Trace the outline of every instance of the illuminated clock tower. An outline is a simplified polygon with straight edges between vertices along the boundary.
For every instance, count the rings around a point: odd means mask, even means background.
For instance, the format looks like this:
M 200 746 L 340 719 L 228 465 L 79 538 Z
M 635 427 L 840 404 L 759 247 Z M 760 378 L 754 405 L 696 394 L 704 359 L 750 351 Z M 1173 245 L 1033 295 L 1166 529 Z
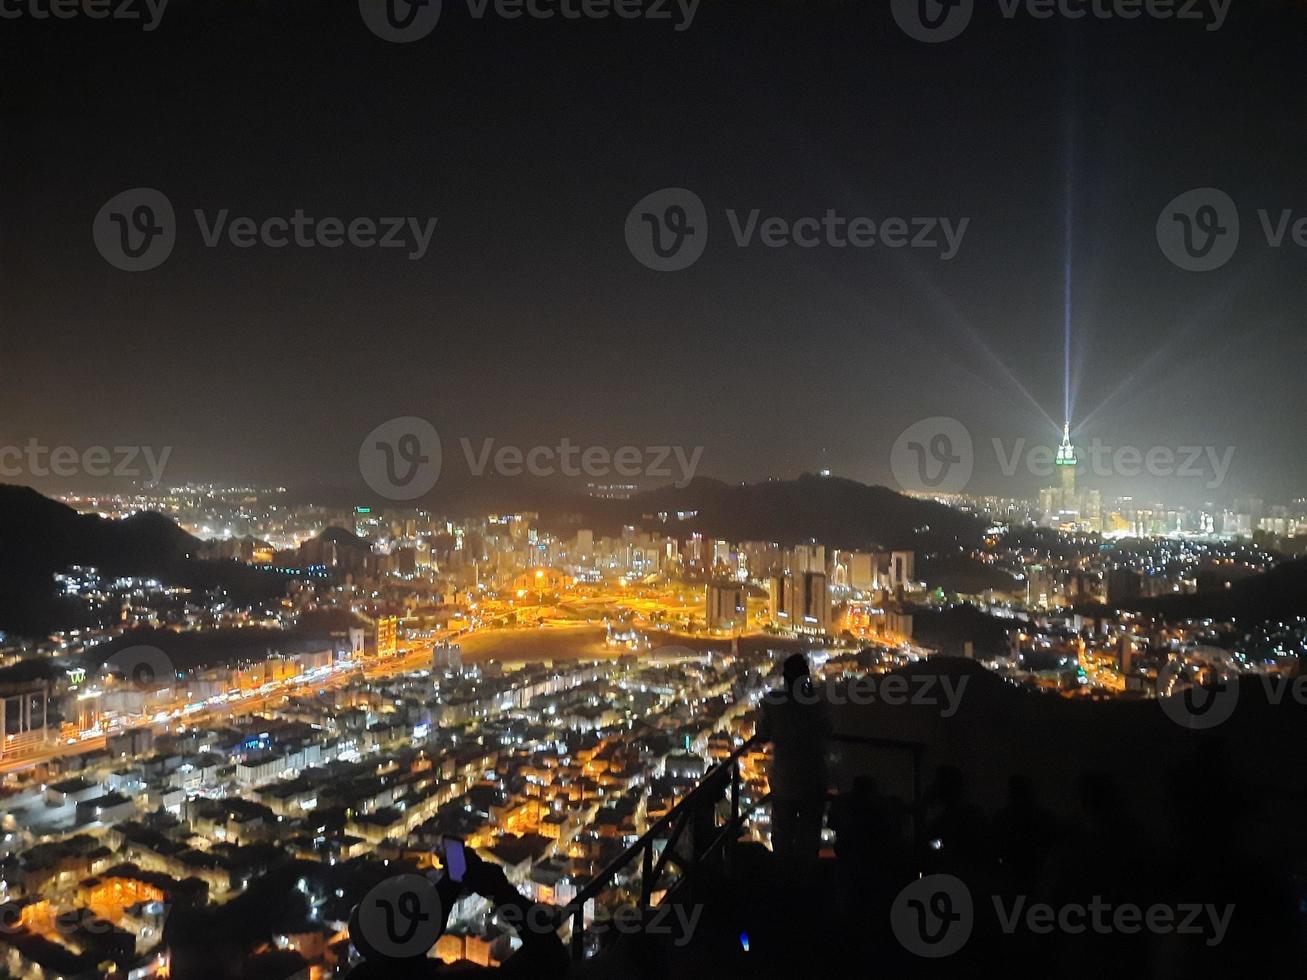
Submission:
M 1064 426 L 1064 430 L 1062 442 L 1057 452 L 1055 462 L 1060 474 L 1061 487 L 1066 505 L 1074 500 L 1076 492 L 1076 469 L 1079 464 L 1069 437 L 1069 420 Z

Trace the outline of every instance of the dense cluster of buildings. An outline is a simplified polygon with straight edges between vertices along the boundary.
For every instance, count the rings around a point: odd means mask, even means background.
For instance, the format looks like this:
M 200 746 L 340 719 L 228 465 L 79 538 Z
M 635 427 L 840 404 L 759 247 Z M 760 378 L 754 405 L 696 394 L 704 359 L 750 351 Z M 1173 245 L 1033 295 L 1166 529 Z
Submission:
M 10 927 L 0 937 L 1 952 L 14 976 L 166 976 L 180 951 L 163 937 L 168 915 L 240 916 L 240 898 L 287 882 L 277 869 L 294 869 L 295 889 L 279 898 L 297 911 L 267 925 L 265 936 L 247 951 L 254 958 L 281 951 L 282 976 L 332 976 L 351 965 L 344 920 L 362 885 L 392 861 L 428 868 L 443 837 L 454 834 L 503 867 L 510 881 L 532 899 L 564 904 L 752 731 L 755 707 L 773 669 L 773 657 L 671 650 L 599 661 L 445 667 L 346 677 L 328 686 L 302 682 L 245 711 L 204 711 L 174 724 L 151 724 L 148 708 L 94 750 L 55 756 L 7 776 L 5 832 L 0 853 L 0 909 Z M 510 956 L 516 940 L 491 926 L 484 902 L 467 898 L 455 910 L 438 955 L 487 964 Z M 629 896 L 617 885 L 586 911 L 601 919 Z M 749 794 L 761 796 L 763 776 L 755 764 Z M 92 922 L 91 939 L 64 926 Z M 448 665 L 457 658 L 448 646 L 436 655 Z
M 1109 607 L 1152 596 L 1222 588 L 1272 566 L 1274 554 L 1246 541 L 1154 537 L 1115 540 L 1064 528 L 991 535 L 968 559 L 989 578 L 950 585 L 938 555 L 726 540 L 630 527 L 610 536 L 579 527 L 550 532 L 530 513 L 455 522 L 419 512 L 293 508 L 259 491 L 187 491 L 158 500 L 195 531 L 211 531 L 207 555 L 284 571 L 286 594 L 261 605 L 138 579 L 105 579 L 93 568 L 67 568 L 52 585 L 102 615 L 98 624 L 37 641 L 0 641 L 0 769 L 5 813 L 0 831 L 0 955 L 10 975 L 27 977 L 167 976 L 188 952 L 166 928 L 171 916 L 249 937 L 244 954 L 268 978 L 337 976 L 351 964 L 344 920 L 368 885 L 398 867 L 429 868 L 444 837 L 463 837 L 532 899 L 564 905 L 752 732 L 759 700 L 784 652 L 804 644 L 819 662 L 855 664 L 869 646 L 878 672 L 941 649 L 977 658 L 1018 684 L 1071 696 L 1144 697 L 1166 667 L 1180 661 L 1198 676 L 1225 671 L 1287 670 L 1307 648 L 1307 624 L 1259 625 L 1235 657 L 1219 623 L 1171 624 Z M 467 898 L 455 910 L 437 955 L 489 964 L 511 955 L 516 939 L 493 925 L 482 902 Z M 478 634 L 531 632 L 555 652 L 514 664 L 464 654 Z M 1052 504 L 1077 527 L 1094 502 L 1075 483 L 1073 449 Z M 963 609 L 998 629 L 998 646 L 940 639 Z M 143 628 L 177 642 L 142 674 L 129 641 Z M 570 628 L 607 630 L 607 655 L 581 657 L 567 643 Z M 618 879 L 585 912 L 599 921 L 631 896 Z M 764 793 L 761 755 L 745 757 L 746 799 Z M 267 903 L 291 910 L 259 924 L 236 920 Z

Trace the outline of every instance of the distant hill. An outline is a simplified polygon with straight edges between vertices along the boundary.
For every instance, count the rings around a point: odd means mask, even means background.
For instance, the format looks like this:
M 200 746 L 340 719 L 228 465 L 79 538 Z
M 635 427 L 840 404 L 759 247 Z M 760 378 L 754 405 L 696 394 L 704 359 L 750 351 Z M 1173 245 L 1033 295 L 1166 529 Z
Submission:
M 94 566 L 103 574 L 153 577 L 167 584 L 198 589 L 225 587 L 238 599 L 278 594 L 284 586 L 282 578 L 230 562 L 208 562 L 196 558 L 202 542 L 180 529 L 173 521 L 156 513 L 140 513 L 119 522 L 78 512 L 27 487 L 0 485 L 0 630 L 26 636 L 40 636 L 53 630 L 85 624 L 87 618 L 81 605 L 56 595 L 51 576 L 73 565 Z
M 1006 655 L 1009 646 L 1008 633 L 1013 624 L 983 612 L 971 605 L 965 604 L 940 610 L 920 609 L 913 611 L 914 632 L 913 637 L 916 642 L 945 654 L 955 656 L 964 656 L 967 642 L 972 642 L 975 656 L 985 658 Z
M 870 486 L 842 478 L 805 474 L 797 479 L 734 485 L 698 477 L 683 488 L 668 486 L 623 500 L 586 499 L 576 504 L 583 521 L 605 531 L 614 531 L 624 524 L 638 524 L 680 535 L 694 531 L 731 541 L 760 540 L 793 545 L 813 538 L 831 548 L 856 550 L 874 548 L 925 550 L 948 548 L 978 543 L 983 527 L 981 521 L 941 504 L 905 496 L 882 486 Z M 695 512 L 693 517 L 677 520 L 677 513 Z M 667 515 L 667 521 L 660 523 L 659 514 Z
M 1184 595 L 1142 599 L 1123 604 L 1123 608 L 1157 614 L 1171 620 L 1194 619 L 1234 620 L 1245 622 L 1288 619 L 1307 615 L 1307 558 L 1283 562 L 1265 573 L 1248 577 L 1232 583 L 1229 588 Z

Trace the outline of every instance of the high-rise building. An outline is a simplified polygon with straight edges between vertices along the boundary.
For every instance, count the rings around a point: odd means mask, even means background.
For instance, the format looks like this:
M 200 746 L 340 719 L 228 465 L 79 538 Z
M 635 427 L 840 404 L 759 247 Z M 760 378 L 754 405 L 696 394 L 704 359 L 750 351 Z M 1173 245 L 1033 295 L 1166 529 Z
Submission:
M 876 556 L 868 552 L 854 552 L 849 555 L 848 570 L 848 584 L 850 588 L 862 591 L 872 590 L 876 584 Z
M 438 673 L 447 670 L 458 672 L 462 669 L 461 645 L 445 642 L 434 644 L 432 652 L 432 660 L 433 672 Z
M 383 616 L 376 619 L 372 635 L 373 643 L 373 655 L 380 658 L 393 657 L 397 651 L 397 640 L 398 618 L 393 616 Z
M 831 605 L 826 576 L 823 572 L 808 572 L 796 578 L 796 599 L 797 613 L 795 619 L 801 629 L 806 632 L 828 633 L 831 623 Z
M 772 575 L 768 581 L 768 611 L 769 617 L 773 624 L 780 627 L 788 626 L 793 605 L 793 580 L 789 575 Z
M 819 572 L 805 572 L 792 575 L 774 576 L 769 582 L 769 614 L 774 624 L 783 629 L 810 634 L 823 634 L 829 632 L 831 624 L 831 604 L 826 574 Z
M 747 627 L 747 593 L 741 585 L 721 583 L 710 583 L 706 590 L 706 622 L 709 629 L 716 630 L 741 630 Z
M 747 541 L 741 543 L 740 550 L 745 558 L 749 577 L 757 580 L 778 574 L 783 570 L 784 554 L 779 544 L 775 542 Z
M 909 551 L 896 551 L 891 553 L 889 571 L 890 589 L 909 588 L 915 580 L 915 552 Z
M 814 542 L 795 546 L 789 554 L 788 571 L 794 575 L 810 572 L 818 572 L 824 575 L 826 571 L 826 559 L 825 546 Z
M 702 566 L 705 556 L 705 545 L 701 534 L 694 533 L 687 539 L 684 554 L 685 560 L 690 568 L 698 568 Z
M 1055 464 L 1060 476 L 1060 486 L 1065 499 L 1075 498 L 1076 490 L 1076 473 L 1078 462 L 1074 448 L 1070 442 L 1069 419 L 1064 425 L 1062 442 L 1056 453 Z
M 1053 527 L 1073 527 L 1097 531 L 1104 530 L 1101 495 L 1099 490 L 1079 490 L 1077 480 L 1079 461 L 1070 437 L 1069 421 L 1064 424 L 1061 444 L 1056 451 L 1054 463 L 1058 476 L 1058 485 L 1044 488 L 1040 493 L 1040 504 L 1043 525 Z
M 1052 575 L 1047 565 L 1035 564 L 1028 567 L 1026 573 L 1027 580 L 1026 601 L 1027 606 L 1033 608 L 1046 608 L 1055 594 Z

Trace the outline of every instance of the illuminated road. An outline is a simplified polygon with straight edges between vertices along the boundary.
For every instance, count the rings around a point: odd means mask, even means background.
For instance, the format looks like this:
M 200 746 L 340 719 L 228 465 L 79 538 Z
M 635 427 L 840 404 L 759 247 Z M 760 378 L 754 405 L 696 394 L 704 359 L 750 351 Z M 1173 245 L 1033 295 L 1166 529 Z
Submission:
M 360 671 L 365 678 L 378 678 L 430 667 L 434 645 L 474 633 L 544 629 L 583 628 L 595 620 L 560 621 L 548 615 L 563 609 L 579 610 L 588 607 L 619 607 L 634 613 L 631 626 L 651 629 L 658 614 L 671 619 L 692 616 L 696 608 L 701 610 L 703 602 L 668 592 L 656 597 L 626 591 L 569 596 L 558 601 L 520 603 L 515 600 L 492 600 L 485 603 L 475 625 L 466 629 L 441 631 L 426 640 L 401 644 L 402 652 L 395 657 L 355 664 L 323 674 L 310 674 L 274 683 L 269 690 L 257 689 L 231 700 L 204 702 L 203 707 L 189 711 L 185 700 L 153 705 L 150 715 L 132 719 L 113 730 L 145 726 L 201 725 L 235 713 L 252 714 L 305 689 L 322 690 L 357 681 Z M 66 739 L 30 745 L 0 757 L 0 774 L 31 768 L 62 756 L 105 749 L 108 733 L 94 732 L 70 742 Z M 512 617 L 519 625 L 500 626 Z

